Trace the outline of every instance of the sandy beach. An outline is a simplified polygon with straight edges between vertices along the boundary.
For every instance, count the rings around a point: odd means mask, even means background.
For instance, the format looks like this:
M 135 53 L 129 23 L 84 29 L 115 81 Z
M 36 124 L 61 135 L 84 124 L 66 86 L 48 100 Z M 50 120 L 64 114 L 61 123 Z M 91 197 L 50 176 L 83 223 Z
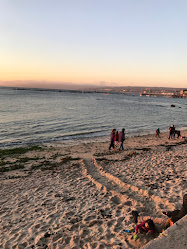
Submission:
M 187 172 L 186 168 L 187 158 L 187 129 L 182 132 L 183 139 L 168 139 L 168 133 L 162 133 L 160 138 L 156 138 L 155 135 L 149 135 L 129 137 L 125 140 L 123 152 L 116 149 L 108 151 L 109 142 L 84 142 L 74 145 L 67 145 L 63 143 L 56 143 L 25 148 L 9 149 L 0 151 L 0 230 L 0 248 L 7 249 L 17 249 L 28 248 L 41 249 L 48 248 L 52 249 L 77 248 L 112 248 L 116 249 L 125 248 L 140 248 L 152 238 L 145 238 L 140 241 L 135 242 L 131 239 L 132 235 L 123 231 L 135 227 L 131 214 L 132 210 L 138 210 L 140 214 L 166 218 L 162 211 L 180 208 L 183 196 L 187 191 Z

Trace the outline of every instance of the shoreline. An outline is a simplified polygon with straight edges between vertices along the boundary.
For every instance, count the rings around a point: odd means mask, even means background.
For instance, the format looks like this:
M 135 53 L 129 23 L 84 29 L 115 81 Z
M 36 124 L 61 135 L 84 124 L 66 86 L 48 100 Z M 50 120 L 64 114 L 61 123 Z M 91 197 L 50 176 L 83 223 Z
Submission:
M 61 248 L 69 249 L 90 248 L 139 248 L 154 238 L 148 237 L 135 241 L 131 240 L 132 234 L 123 231 L 135 226 L 131 214 L 132 210 L 137 210 L 142 215 L 150 215 L 154 217 L 165 217 L 162 212 L 166 210 L 172 210 L 180 207 L 182 203 L 182 198 L 186 191 L 186 179 L 187 173 L 185 168 L 187 147 L 187 130 L 182 133 L 186 138 L 178 139 L 168 139 L 168 132 L 161 134 L 161 138 L 156 138 L 155 134 L 129 137 L 124 141 L 124 152 L 117 149 L 108 151 L 109 141 L 85 142 L 73 145 L 58 143 L 51 143 L 47 145 L 41 145 L 3 150 L 0 150 L 0 187 L 1 191 L 0 208 L 0 247 L 13 249 L 17 247 L 22 249 Z
M 90 144 L 101 143 L 108 144 L 109 147 L 110 141 L 110 135 L 102 137 L 87 138 L 79 140 L 80 139 L 74 140 L 61 141 L 57 142 L 58 141 L 48 143 L 48 142 L 42 144 L 45 146 L 59 146 L 66 147 L 73 146 Z M 140 133 L 126 134 L 126 138 L 124 144 L 130 139 L 133 139 L 147 137 L 151 136 L 153 138 L 155 137 L 156 139 L 155 133 L 151 132 L 149 133 Z M 171 142 L 171 143 L 173 142 L 180 141 L 181 137 L 180 139 L 174 138 L 176 139 L 168 139 L 169 133 L 170 132 L 165 131 L 161 133 L 161 137 L 164 137 L 164 143 L 166 142 L 167 144 L 167 140 Z M 187 127 L 184 127 L 183 130 L 181 129 L 183 135 L 185 134 L 186 137 Z
M 110 130 L 107 136 L 101 136 L 89 137 L 79 139 L 79 138 L 60 140 L 50 141 L 40 142 L 31 142 L 19 143 L 21 144 L 15 143 L 14 145 L 10 144 L 6 145 L 0 145 L 0 149 L 14 148 L 19 147 L 25 147 L 35 145 L 43 145 L 56 144 L 56 145 L 60 144 L 66 146 L 66 145 L 69 146 L 77 144 L 87 143 L 98 142 L 105 141 L 103 142 L 108 142 L 110 138 Z M 155 133 L 155 131 L 151 130 L 149 131 L 145 131 L 128 133 L 127 131 L 126 136 L 128 138 L 144 136 L 150 135 L 154 135 Z M 185 126 L 177 128 L 182 132 L 185 132 L 187 129 L 187 127 Z M 163 134 L 169 134 L 169 130 L 168 132 L 167 129 L 165 129 L 160 132 Z

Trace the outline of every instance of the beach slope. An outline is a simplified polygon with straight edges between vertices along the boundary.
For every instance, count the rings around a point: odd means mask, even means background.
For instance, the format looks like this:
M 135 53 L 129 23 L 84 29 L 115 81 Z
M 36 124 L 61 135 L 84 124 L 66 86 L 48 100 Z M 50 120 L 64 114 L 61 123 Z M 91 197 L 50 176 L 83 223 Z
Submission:
M 124 145 L 124 151 L 119 151 L 117 148 L 111 151 L 108 150 L 109 142 L 88 142 L 84 141 L 78 145 L 69 145 L 62 143 L 57 143 L 38 146 L 0 150 L 0 232 L 0 248 L 7 249 L 18 249 L 32 248 L 39 249 L 48 248 L 67 249 L 72 248 L 76 249 L 83 248 L 112 248 L 116 249 L 125 248 L 139 248 L 150 241 L 146 238 L 137 243 L 133 243 L 133 234 L 124 231 L 135 227 L 131 214 L 132 210 L 138 210 L 139 214 L 162 218 L 168 218 L 161 212 L 181 208 L 183 196 L 186 192 L 186 185 L 187 173 L 186 169 L 187 153 L 187 139 L 168 139 L 168 134 L 163 133 L 159 139 L 153 135 L 146 135 L 126 138 Z M 183 234 L 176 229 L 181 229 L 182 224 L 186 222 L 186 217 L 180 223 L 164 233 L 158 240 L 162 239 L 164 243 L 172 239 L 174 246 L 178 245 L 178 236 Z M 177 231 L 172 233 L 176 239 L 171 238 L 169 231 Z M 183 130 L 183 136 L 187 137 L 187 132 Z

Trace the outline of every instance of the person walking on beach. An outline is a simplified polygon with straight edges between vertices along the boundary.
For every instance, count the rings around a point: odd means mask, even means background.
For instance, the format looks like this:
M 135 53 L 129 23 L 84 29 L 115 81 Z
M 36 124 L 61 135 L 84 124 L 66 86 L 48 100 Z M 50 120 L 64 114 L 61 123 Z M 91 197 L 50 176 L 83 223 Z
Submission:
M 160 137 L 160 130 L 161 129 L 157 128 L 156 133 L 156 137 Z
M 125 132 L 123 131 L 125 131 L 124 127 L 120 133 L 119 132 L 118 138 L 120 145 L 119 150 L 123 150 L 123 145 L 125 138 Z
M 114 137 L 116 129 L 112 129 L 110 136 L 110 142 L 109 151 L 112 147 L 114 150 Z
M 119 140 L 118 139 L 118 131 L 116 131 L 114 137 L 114 144 L 116 148 Z
M 171 125 L 169 129 L 169 139 L 173 137 L 174 137 L 175 131 L 175 126 L 173 125 Z

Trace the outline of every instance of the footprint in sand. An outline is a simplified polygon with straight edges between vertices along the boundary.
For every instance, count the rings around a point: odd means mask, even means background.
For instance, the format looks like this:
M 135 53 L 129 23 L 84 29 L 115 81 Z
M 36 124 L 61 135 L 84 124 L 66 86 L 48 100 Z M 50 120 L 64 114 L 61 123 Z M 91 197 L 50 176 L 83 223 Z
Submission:
M 121 215 L 121 211 L 122 210 L 118 209 L 116 211 L 116 216 L 119 217 Z
M 71 217 L 75 214 L 75 213 L 71 211 L 69 212 L 64 213 L 64 217 L 68 217 L 66 218 Z
M 110 200 L 116 204 L 117 204 L 117 205 L 121 203 L 120 199 L 116 196 L 113 196 Z
M 35 226 L 35 230 L 36 229 L 40 228 L 40 224 L 36 224 Z
M 66 237 L 65 240 L 65 244 L 68 245 L 70 243 L 71 237 Z
M 90 232 L 89 231 L 87 228 L 84 228 L 80 230 L 79 233 L 80 237 L 83 238 L 88 235 L 89 235 Z
M 107 225 L 109 228 L 113 226 L 115 222 L 114 220 L 111 220 L 107 222 Z
M 75 224 L 70 227 L 70 231 L 76 231 L 79 227 L 79 225 L 77 224 Z
M 92 243 L 91 242 L 91 247 L 89 247 L 94 249 L 97 248 L 98 243 L 96 242 Z
M 94 219 L 96 219 L 96 215 L 91 215 L 93 216 L 89 216 L 84 219 L 84 221 L 88 222 Z

